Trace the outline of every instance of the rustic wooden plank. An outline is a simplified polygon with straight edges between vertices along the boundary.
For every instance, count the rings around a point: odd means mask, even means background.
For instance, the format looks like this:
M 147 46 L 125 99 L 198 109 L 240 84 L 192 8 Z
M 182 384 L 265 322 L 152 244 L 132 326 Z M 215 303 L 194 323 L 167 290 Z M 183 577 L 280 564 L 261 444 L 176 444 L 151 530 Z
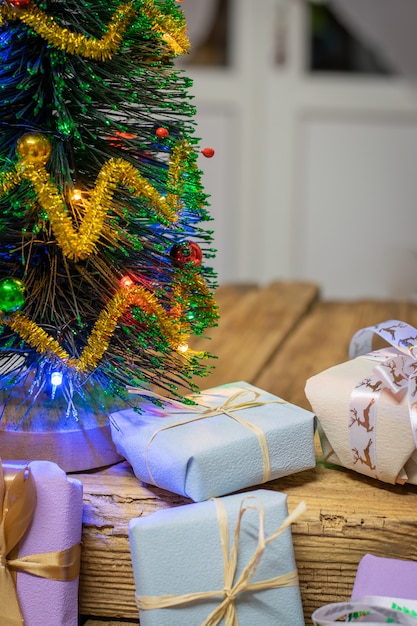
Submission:
M 387 485 L 345 470 L 331 469 L 319 466 L 314 469 L 268 483 L 266 487 L 287 493 L 290 511 L 303 499 L 307 504 L 307 512 L 293 527 L 293 540 L 306 619 L 310 617 L 312 611 L 325 603 L 349 598 L 359 559 L 368 552 L 384 557 L 417 559 L 417 536 L 415 532 L 415 512 L 417 505 L 417 487 L 408 485 L 402 487 Z M 89 615 L 135 618 L 137 614 L 134 598 L 134 585 L 127 531 L 128 520 L 134 516 L 147 515 L 160 508 L 185 504 L 188 500 L 156 488 L 146 488 L 135 479 L 127 463 L 97 475 L 92 474 L 80 475 L 85 491 L 86 509 L 83 527 L 83 547 L 80 586 L 80 612 Z
M 280 284 L 265 289 L 246 287 L 236 291 L 223 290 L 225 324 L 214 330 L 213 343 L 219 354 L 218 378 L 213 377 L 207 386 L 244 379 L 309 409 L 303 386 L 308 377 L 347 358 L 349 341 L 354 332 L 360 328 L 389 319 L 399 319 L 417 326 L 417 305 L 400 302 L 317 302 L 315 290 L 301 289 L 297 296 L 297 287 L 284 287 Z M 417 504 L 417 486 L 391 486 L 345 470 L 330 469 L 319 464 L 317 468 L 269 483 L 266 487 L 287 493 L 290 511 L 303 499 L 308 507 L 306 514 L 293 527 L 293 539 L 307 624 L 313 610 L 327 602 L 348 600 L 360 558 L 368 552 L 384 557 L 417 559 L 417 536 L 415 532 L 415 512 Z M 137 481 L 128 465 L 123 463 L 103 471 L 78 475 L 84 485 L 83 547 L 80 584 L 80 613 L 91 616 L 130 619 L 137 624 L 137 611 L 134 601 L 134 585 L 127 530 L 131 517 L 149 514 L 162 507 L 172 507 L 187 503 L 186 499 L 153 487 L 148 488 Z
M 417 327 L 417 304 L 395 301 L 370 301 L 338 302 L 317 302 L 308 315 L 302 318 L 286 341 L 274 355 L 254 380 L 254 384 L 271 392 L 299 406 L 310 408 L 304 392 L 305 382 L 311 376 L 348 359 L 348 351 L 350 339 L 357 330 L 391 319 L 398 319 Z
M 161 508 L 177 506 L 191 501 L 174 494 L 155 488 L 147 489 L 137 480 L 127 463 L 122 463 L 105 470 L 77 475 L 84 487 L 83 528 L 79 602 L 79 612 L 84 615 L 116 618 L 120 617 L 137 619 L 138 613 L 134 600 L 134 584 L 128 536 L 128 523 L 131 518 L 149 514 Z
M 220 315 L 219 325 L 210 331 L 211 342 L 200 339 L 191 343 L 193 348 L 208 350 L 218 358 L 213 362 L 215 369 L 208 377 L 196 381 L 200 388 L 206 388 L 230 382 L 244 381 L 251 382 L 256 378 L 274 354 L 307 313 L 318 298 L 318 287 L 309 283 L 295 283 L 277 282 L 264 288 L 250 287 L 225 286 L 219 292 L 218 300 Z
M 137 626 L 138 623 L 139 625 L 139 620 L 135 621 L 135 622 L 118 621 L 113 620 L 109 621 L 107 620 L 103 621 L 103 620 L 88 619 L 87 621 L 83 623 L 83 626 Z
M 417 486 L 391 486 L 344 469 L 330 469 L 319 465 L 314 469 L 274 481 L 271 487 L 288 494 L 288 504 L 291 511 L 301 499 L 307 503 L 307 511 L 301 519 L 294 524 L 292 529 L 295 554 L 299 572 L 301 591 L 306 621 L 316 608 L 326 603 L 349 600 L 359 561 L 367 552 L 382 557 L 417 560 L 417 539 L 415 531 L 415 508 L 417 504 Z

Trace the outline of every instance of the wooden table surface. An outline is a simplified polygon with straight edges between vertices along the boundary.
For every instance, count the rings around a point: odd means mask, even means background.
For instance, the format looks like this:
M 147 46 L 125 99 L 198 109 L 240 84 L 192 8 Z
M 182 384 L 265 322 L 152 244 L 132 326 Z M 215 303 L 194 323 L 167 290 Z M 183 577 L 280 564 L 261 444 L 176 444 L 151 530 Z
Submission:
M 399 319 L 417 327 L 417 305 L 409 302 L 364 300 L 347 302 L 323 301 L 317 287 L 311 284 L 279 282 L 266 286 L 222 286 L 216 294 L 220 312 L 220 325 L 210 332 L 211 341 L 200 339 L 194 342 L 193 347 L 210 351 L 218 356 L 214 372 L 200 382 L 201 389 L 229 382 L 246 381 L 310 410 L 304 392 L 305 381 L 311 376 L 348 358 L 349 341 L 356 330 L 390 319 Z M 266 487 L 287 493 L 290 512 L 303 499 L 307 505 L 307 512 L 292 526 L 294 549 L 298 567 L 306 624 L 310 624 L 310 614 L 325 603 L 349 599 L 358 563 L 364 554 L 417 560 L 417 487 L 387 485 L 347 470 L 325 467 L 320 459 L 319 446 L 317 468 L 267 483 Z M 190 501 L 157 488 L 143 486 L 134 476 L 125 462 L 107 469 L 78 475 L 84 486 L 83 544 L 80 583 L 80 613 L 86 626 L 112 626 L 116 624 L 138 624 L 138 615 L 134 600 L 134 584 L 127 531 L 129 519 L 166 507 L 178 506 Z

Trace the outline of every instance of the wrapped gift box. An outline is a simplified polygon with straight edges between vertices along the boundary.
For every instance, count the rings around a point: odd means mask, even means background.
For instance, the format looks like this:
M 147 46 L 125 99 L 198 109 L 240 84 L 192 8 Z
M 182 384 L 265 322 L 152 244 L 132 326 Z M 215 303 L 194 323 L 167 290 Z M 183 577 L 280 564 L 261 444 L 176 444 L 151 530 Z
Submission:
M 350 613 L 349 622 L 364 621 L 375 623 L 385 623 L 389 622 L 411 625 L 417 624 L 417 562 L 388 558 L 378 557 L 367 553 L 361 560 L 359 564 L 353 588 L 350 603 L 336 603 L 322 607 L 313 613 L 312 619 L 314 624 L 321 625 L 336 625 L 336 618 Z M 369 611 L 372 615 L 368 615 L 366 620 L 362 617 L 360 611 Z M 357 615 L 356 619 L 352 617 L 352 613 Z
M 151 404 L 144 406 L 141 415 L 131 409 L 112 414 L 110 419 L 113 439 L 119 453 L 127 459 L 140 480 L 199 501 L 226 494 L 313 467 L 315 463 L 314 438 L 314 415 L 275 396 L 243 382 L 239 382 L 210 389 L 196 396 L 197 406 L 175 403 L 159 408 Z
M 352 339 L 350 360 L 330 368 L 312 377 L 307 381 L 305 389 L 306 395 L 318 419 L 318 427 L 325 460 L 391 484 L 407 482 L 417 484 L 417 455 L 416 451 L 417 431 L 415 395 L 417 389 L 416 378 L 416 360 L 413 354 L 417 331 L 402 322 L 392 320 L 358 331 Z M 372 351 L 371 335 L 378 335 L 391 343 L 389 347 Z
M 361 560 L 359 564 L 351 596 L 351 600 L 357 600 L 363 597 L 381 596 L 388 598 L 398 598 L 415 601 L 413 606 L 417 608 L 417 562 L 413 561 L 404 560 L 380 557 L 370 554 L 366 554 Z
M 69 551 L 60 557 L 48 555 L 53 564 L 57 558 L 70 566 L 65 574 L 55 571 L 48 573 L 49 578 L 34 575 L 18 568 L 15 582 L 18 602 L 25 626 L 76 626 L 78 622 L 78 580 L 82 517 L 82 485 L 80 481 L 66 476 L 65 472 L 54 463 L 46 461 L 33 461 L 27 465 L 17 462 L 2 462 L 6 500 L 16 488 L 16 478 L 24 472 L 27 481 L 27 472 L 23 469 L 28 466 L 31 476 L 30 481 L 34 487 L 34 511 L 29 525 L 14 551 L 6 557 L 13 575 L 13 563 L 31 555 L 30 561 L 37 561 L 42 554 Z M 9 527 L 6 543 L 9 549 L 13 531 L 21 524 L 21 512 L 16 518 L 10 506 L 7 514 L 3 509 L 2 529 Z M 11 606 L 12 600 L 9 592 L 7 606 Z M 30 508 L 27 503 L 23 508 L 23 514 Z M 18 507 L 22 497 L 19 489 Z M 4 616 L 4 610 L 0 609 L 0 615 Z
M 235 608 L 239 626 L 304 626 L 304 621 L 292 544 L 290 521 L 287 517 L 286 495 L 277 492 L 260 489 L 255 491 L 158 511 L 148 516 L 132 519 L 129 525 L 129 534 L 141 626 L 170 626 L 177 624 L 192 626 L 224 623 L 222 610 Z M 253 586 L 245 589 L 242 580 L 246 566 L 256 557 L 263 515 L 265 538 L 272 536 L 286 519 L 285 527 L 266 546 L 248 583 Z M 227 571 L 237 525 L 240 518 L 236 570 Z M 223 589 L 228 586 L 236 595 L 235 602 L 227 603 Z M 236 591 L 236 584 L 242 584 L 241 593 Z M 183 594 L 192 594 L 185 603 Z M 216 609 L 218 621 L 212 621 Z M 277 578 L 267 589 L 268 581 Z M 292 515 L 293 519 L 298 515 L 296 510 Z M 164 608 L 151 608 L 163 604 Z M 230 558 L 231 567 L 234 561 Z

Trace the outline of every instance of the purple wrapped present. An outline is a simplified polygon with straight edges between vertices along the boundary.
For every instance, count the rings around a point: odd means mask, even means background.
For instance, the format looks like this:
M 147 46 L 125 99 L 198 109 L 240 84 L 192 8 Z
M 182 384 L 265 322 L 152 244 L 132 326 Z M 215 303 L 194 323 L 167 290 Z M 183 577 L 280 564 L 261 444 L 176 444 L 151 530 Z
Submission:
M 356 600 L 364 596 L 380 596 L 394 598 L 399 598 L 417 601 L 417 562 L 413 561 L 394 559 L 390 558 L 378 557 L 371 554 L 366 554 L 361 560 L 359 564 L 352 593 L 352 600 Z
M 0 568 L 0 623 L 9 626 L 78 626 L 78 580 L 80 561 L 80 547 L 82 523 L 82 484 L 78 480 L 67 477 L 64 471 L 54 463 L 46 461 L 34 461 L 30 463 L 13 462 L 0 464 L 0 555 L 5 566 Z
M 360 561 L 357 572 L 350 602 L 329 604 L 316 610 L 312 616 L 312 621 L 315 626 L 337 626 L 341 617 L 347 616 L 349 622 L 365 622 L 370 625 L 390 622 L 410 626 L 417 625 L 417 562 L 375 556 L 367 553 Z

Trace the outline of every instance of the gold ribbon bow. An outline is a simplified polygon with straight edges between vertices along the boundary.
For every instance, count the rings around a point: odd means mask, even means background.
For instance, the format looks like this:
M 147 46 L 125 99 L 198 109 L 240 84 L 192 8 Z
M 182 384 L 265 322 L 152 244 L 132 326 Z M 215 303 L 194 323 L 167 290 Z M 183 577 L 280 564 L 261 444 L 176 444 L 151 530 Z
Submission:
M 19 541 L 23 538 L 31 523 L 36 505 L 36 489 L 34 480 L 29 466 L 18 472 L 4 472 L 0 461 L 0 603 L 3 623 L 9 626 L 24 626 L 24 621 L 19 604 L 16 587 L 16 576 L 18 571 L 53 580 L 68 581 L 75 579 L 79 575 L 80 559 L 80 544 L 76 544 L 70 548 L 55 552 L 40 553 L 23 557 L 17 557 Z
M 155 431 L 150 438 L 147 444 L 145 454 L 146 465 L 152 483 L 157 485 L 151 470 L 148 459 L 148 451 L 152 442 L 159 433 L 165 430 L 203 419 L 218 416 L 224 414 L 252 431 L 256 435 L 261 450 L 263 463 L 263 474 L 262 483 L 269 482 L 271 474 L 271 469 L 269 451 L 265 434 L 261 428 L 233 413 L 238 411 L 262 406 L 274 403 L 284 404 L 287 402 L 278 398 L 274 400 L 258 400 L 262 395 L 258 392 L 253 390 L 239 389 L 221 404 L 217 406 L 213 406 L 200 403 L 195 406 L 189 406 L 179 402 L 171 401 L 171 404 L 182 409 L 187 412 L 197 412 L 196 416 L 185 420 L 179 421 L 165 425 Z M 253 398 L 243 401 L 238 401 L 245 395 L 249 395 Z M 180 413 L 176 408 L 174 414 L 177 415 Z M 165 414 L 170 415 L 169 408 Z
M 139 610 L 152 610 L 160 608 L 166 608 L 198 602 L 210 599 L 221 598 L 221 602 L 203 622 L 201 626 L 217 626 L 221 620 L 225 619 L 225 626 L 239 626 L 235 601 L 239 593 L 251 591 L 257 592 L 264 590 L 298 585 L 298 576 L 296 570 L 263 581 L 251 582 L 267 545 L 279 537 L 306 509 L 305 503 L 301 502 L 291 514 L 287 516 L 279 528 L 266 539 L 264 532 L 264 505 L 258 500 L 260 506 L 244 505 L 245 501 L 252 499 L 257 500 L 256 496 L 247 496 L 242 502 L 234 532 L 234 539 L 232 549 L 229 556 L 229 533 L 227 512 L 221 500 L 215 499 L 224 566 L 224 584 L 223 589 L 179 595 L 151 596 L 136 596 L 136 603 Z M 244 513 L 249 509 L 256 510 L 259 516 L 259 530 L 257 548 L 238 578 L 234 583 L 238 558 L 238 546 L 241 524 Z

